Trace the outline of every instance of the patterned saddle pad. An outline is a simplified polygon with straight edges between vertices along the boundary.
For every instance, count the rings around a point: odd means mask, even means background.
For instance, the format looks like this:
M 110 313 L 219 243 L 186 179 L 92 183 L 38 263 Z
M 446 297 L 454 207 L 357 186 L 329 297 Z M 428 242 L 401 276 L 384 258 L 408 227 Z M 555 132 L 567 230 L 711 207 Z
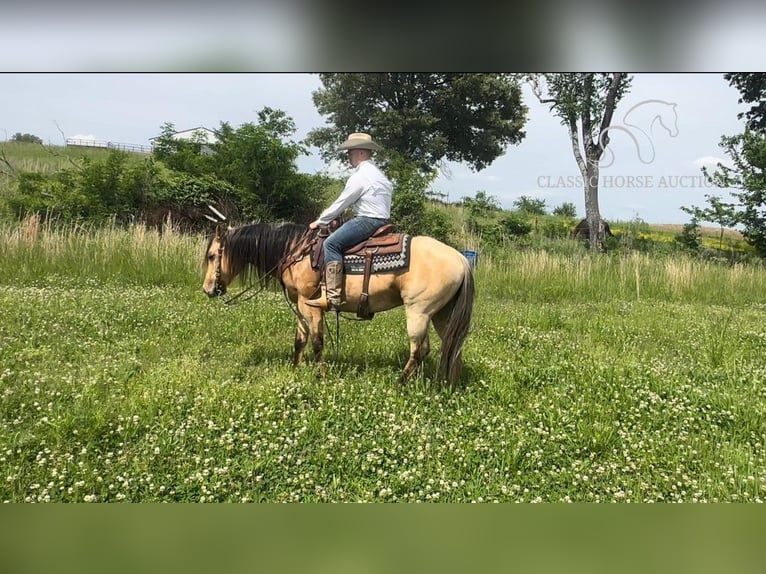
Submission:
M 374 254 L 372 262 L 372 273 L 383 273 L 406 269 L 409 267 L 410 255 L 411 235 L 404 235 L 403 239 L 401 252 L 380 254 Z M 344 255 L 344 273 L 352 275 L 360 275 L 364 273 L 365 258 L 364 255 L 354 254 L 356 255 Z

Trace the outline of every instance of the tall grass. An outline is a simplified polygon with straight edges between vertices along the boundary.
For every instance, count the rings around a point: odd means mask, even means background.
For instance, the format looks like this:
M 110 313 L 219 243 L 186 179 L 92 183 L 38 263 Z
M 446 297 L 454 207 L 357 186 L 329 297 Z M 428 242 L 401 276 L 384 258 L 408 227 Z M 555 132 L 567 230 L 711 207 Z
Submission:
M 659 258 L 639 252 L 610 255 L 593 255 L 582 249 L 578 242 L 568 241 L 578 249 L 560 253 L 541 250 L 498 250 L 493 253 L 481 253 L 476 273 L 484 289 L 494 296 L 523 301 L 580 301 L 649 300 L 690 301 L 727 305 L 743 305 L 766 302 L 766 270 L 762 264 L 743 264 L 725 265 L 681 255 Z M 200 264 L 205 237 L 180 233 L 170 220 L 160 229 L 149 229 L 142 225 L 121 226 L 115 225 L 59 224 L 32 216 L 21 222 L 0 224 L 0 260 L 6 281 L 23 284 L 40 284 L 55 278 L 89 279 L 106 283 L 197 285 L 200 279 Z
M 509 251 L 504 253 L 483 257 L 476 274 L 481 278 L 484 288 L 494 295 L 517 300 L 570 301 L 658 300 L 690 301 L 730 305 L 743 305 L 766 302 L 766 270 L 759 264 L 737 264 L 729 266 L 680 255 L 660 258 L 637 252 L 623 255 L 559 254 L 542 251 Z
M 188 285 L 199 279 L 202 244 L 204 238 L 180 233 L 170 220 L 159 229 L 150 229 L 142 225 L 120 226 L 116 225 L 58 224 L 54 221 L 42 221 L 34 215 L 19 223 L 0 223 L 0 261 L 5 281 L 30 285 L 44 285 L 62 280 L 91 281 L 102 283 L 118 283 L 160 285 L 165 284 Z

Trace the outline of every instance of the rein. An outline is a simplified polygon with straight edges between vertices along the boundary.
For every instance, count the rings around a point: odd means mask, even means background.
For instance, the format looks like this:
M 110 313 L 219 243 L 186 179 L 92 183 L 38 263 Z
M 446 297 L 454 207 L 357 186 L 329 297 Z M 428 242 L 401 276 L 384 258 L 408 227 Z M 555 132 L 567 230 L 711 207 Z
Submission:
M 221 299 L 225 305 L 241 304 L 255 297 L 266 289 L 266 282 L 261 283 L 260 288 L 243 299 L 239 300 L 244 295 L 256 286 L 252 284 L 235 295 L 224 299 L 224 291 L 220 281 L 222 273 L 222 261 L 224 246 L 226 242 L 222 237 L 219 241 L 215 272 L 215 283 L 214 288 L 215 292 Z M 296 316 L 300 317 L 297 309 L 295 309 L 287 296 L 286 288 L 281 278 L 282 274 L 293 265 L 303 259 L 303 254 L 295 255 L 296 251 L 306 247 L 305 239 L 310 230 L 295 244 L 295 246 L 281 258 L 275 266 L 265 272 L 262 276 L 267 277 L 279 269 L 280 275 L 279 279 L 286 299 L 291 309 Z
M 278 263 L 263 275 L 267 276 L 279 269 L 280 274 L 279 278 L 283 293 L 288 306 L 299 321 L 304 321 L 293 302 L 288 298 L 286 287 L 281 277 L 286 270 L 302 260 L 309 252 L 313 242 L 309 241 L 315 233 L 312 229 L 308 231 L 295 243 L 294 247 L 281 258 Z M 223 288 L 220 281 L 222 273 L 222 260 L 225 242 L 224 238 L 220 238 L 219 243 L 215 271 L 215 291 L 225 305 L 241 304 L 252 299 L 265 290 L 266 284 L 262 283 L 257 291 L 250 293 L 247 297 L 241 298 L 247 293 L 253 289 L 256 285 L 250 285 L 235 295 L 225 298 Z M 355 321 L 361 321 L 361 319 L 344 316 L 340 312 L 336 312 L 335 338 L 333 337 L 325 313 L 324 320 L 331 343 L 338 353 L 340 345 L 340 318 Z

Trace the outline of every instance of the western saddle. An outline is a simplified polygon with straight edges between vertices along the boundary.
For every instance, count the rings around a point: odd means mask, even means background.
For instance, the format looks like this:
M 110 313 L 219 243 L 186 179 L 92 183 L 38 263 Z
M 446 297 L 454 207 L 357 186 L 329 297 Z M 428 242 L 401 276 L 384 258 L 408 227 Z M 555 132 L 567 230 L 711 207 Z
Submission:
M 398 254 L 402 252 L 405 234 L 396 232 L 393 223 L 385 223 L 374 232 L 370 238 L 345 250 L 344 255 L 354 255 L 364 257 L 364 269 L 362 291 L 356 315 L 361 319 L 370 320 L 375 315 L 369 311 L 369 284 L 372 273 L 373 259 L 376 255 Z M 321 284 L 325 282 L 324 269 L 325 271 L 323 246 L 326 238 L 344 223 L 339 217 L 326 226 L 319 226 L 315 232 L 308 232 L 299 245 L 282 265 L 282 270 L 302 259 L 306 254 L 310 255 L 312 269 L 321 273 Z

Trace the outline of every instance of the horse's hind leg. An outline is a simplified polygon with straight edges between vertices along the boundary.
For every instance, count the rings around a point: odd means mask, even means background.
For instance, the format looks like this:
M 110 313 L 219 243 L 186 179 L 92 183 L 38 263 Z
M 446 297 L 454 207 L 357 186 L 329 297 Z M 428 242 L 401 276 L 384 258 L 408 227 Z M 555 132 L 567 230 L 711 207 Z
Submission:
M 410 342 L 410 354 L 399 381 L 400 384 L 404 384 L 418 368 L 430 351 L 430 347 L 428 339 L 428 330 L 430 319 L 428 315 L 408 307 L 406 311 L 407 329 Z

